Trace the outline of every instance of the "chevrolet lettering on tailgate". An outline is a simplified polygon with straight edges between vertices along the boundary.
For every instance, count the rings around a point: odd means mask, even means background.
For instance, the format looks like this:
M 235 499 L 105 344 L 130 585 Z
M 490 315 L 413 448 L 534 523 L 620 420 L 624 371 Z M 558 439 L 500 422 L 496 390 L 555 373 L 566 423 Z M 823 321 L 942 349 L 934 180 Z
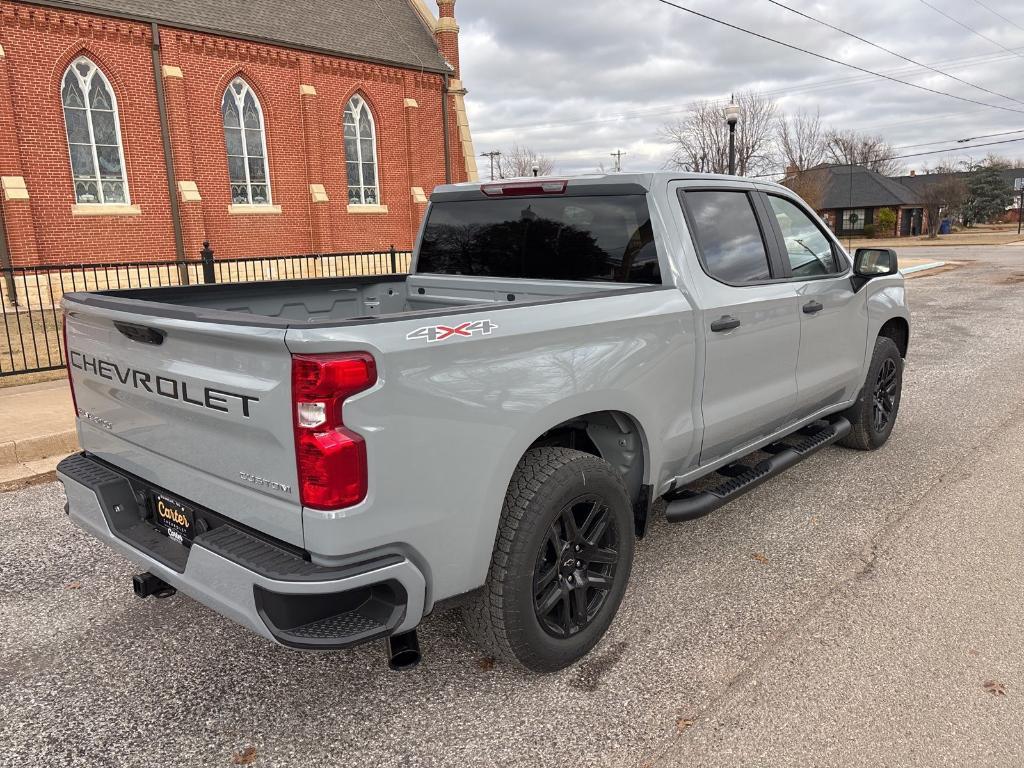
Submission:
M 251 404 L 259 402 L 259 398 L 210 387 L 200 387 L 198 392 L 185 381 L 143 371 L 76 351 L 70 349 L 69 356 L 71 367 L 104 379 L 130 386 L 135 389 L 204 408 L 225 413 L 240 414 L 245 418 L 251 418 Z

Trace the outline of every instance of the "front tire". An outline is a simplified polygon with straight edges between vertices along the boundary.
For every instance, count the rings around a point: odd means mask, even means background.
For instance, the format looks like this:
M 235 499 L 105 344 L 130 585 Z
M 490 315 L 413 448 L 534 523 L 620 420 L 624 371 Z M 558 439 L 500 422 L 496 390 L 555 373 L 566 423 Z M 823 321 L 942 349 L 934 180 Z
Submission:
M 480 645 L 492 656 L 535 672 L 554 672 L 585 656 L 601 639 L 614 618 L 626 588 L 634 554 L 634 523 L 630 500 L 619 474 L 606 462 L 595 456 L 570 449 L 545 447 L 528 450 L 515 471 L 504 502 L 490 568 L 484 587 L 464 609 L 465 623 Z
M 839 444 L 843 446 L 864 451 L 876 450 L 886 443 L 894 427 L 900 405 L 902 390 L 903 360 L 895 343 L 889 337 L 877 337 L 866 380 L 857 402 L 843 414 L 851 423 L 853 429 Z

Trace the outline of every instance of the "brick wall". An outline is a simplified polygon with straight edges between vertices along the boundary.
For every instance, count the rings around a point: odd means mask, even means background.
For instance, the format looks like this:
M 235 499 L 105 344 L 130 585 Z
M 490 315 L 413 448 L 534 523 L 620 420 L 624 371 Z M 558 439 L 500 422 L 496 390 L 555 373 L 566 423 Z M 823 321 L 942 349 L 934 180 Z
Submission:
M 410 247 L 426 204 L 414 202 L 412 188 L 421 187 L 426 194 L 445 180 L 441 76 L 161 27 L 162 64 L 177 182 L 193 182 L 202 200 L 179 195 L 186 255 L 193 258 L 207 238 L 219 258 Z M 4 1 L 0 15 L 0 176 L 24 177 L 29 199 L 3 199 L 3 209 L 15 264 L 174 259 L 175 248 L 151 54 L 150 26 Z M 67 65 L 79 55 L 89 56 L 103 71 L 116 93 L 131 203 L 139 208 L 139 215 L 76 216 L 59 86 Z M 235 75 L 244 77 L 259 97 L 264 115 L 273 205 L 281 211 L 241 215 L 229 212 L 231 201 L 220 107 L 224 90 Z M 388 212 L 353 212 L 349 210 L 342 124 L 345 103 L 356 92 L 371 106 L 376 122 L 381 203 Z M 450 123 L 453 179 L 464 180 L 466 171 L 459 153 L 458 125 Z M 309 186 L 322 185 L 328 200 L 316 203 Z

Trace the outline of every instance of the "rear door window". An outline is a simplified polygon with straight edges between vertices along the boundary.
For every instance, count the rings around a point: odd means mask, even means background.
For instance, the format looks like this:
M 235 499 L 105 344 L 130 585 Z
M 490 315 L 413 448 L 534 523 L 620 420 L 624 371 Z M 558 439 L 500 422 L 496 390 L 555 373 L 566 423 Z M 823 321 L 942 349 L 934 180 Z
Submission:
M 470 276 L 654 284 L 661 284 L 658 254 L 645 194 L 625 195 L 540 197 L 455 201 L 439 201 L 431 205 L 420 249 L 416 272 Z
M 695 237 L 705 269 L 711 277 L 728 284 L 743 284 L 771 279 L 768 254 L 750 197 L 746 191 L 716 190 L 693 190 L 680 193 L 690 214 Z

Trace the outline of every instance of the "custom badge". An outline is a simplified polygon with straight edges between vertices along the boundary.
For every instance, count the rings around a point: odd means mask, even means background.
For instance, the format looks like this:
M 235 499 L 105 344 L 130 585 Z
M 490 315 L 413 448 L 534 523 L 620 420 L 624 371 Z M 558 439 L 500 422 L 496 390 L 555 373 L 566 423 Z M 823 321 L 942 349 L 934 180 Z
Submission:
M 489 319 L 478 321 L 466 322 L 456 326 L 437 325 L 419 328 L 406 335 L 407 340 L 424 340 L 428 343 L 432 343 L 457 338 L 470 338 L 477 334 L 485 336 L 490 334 L 499 327 Z

